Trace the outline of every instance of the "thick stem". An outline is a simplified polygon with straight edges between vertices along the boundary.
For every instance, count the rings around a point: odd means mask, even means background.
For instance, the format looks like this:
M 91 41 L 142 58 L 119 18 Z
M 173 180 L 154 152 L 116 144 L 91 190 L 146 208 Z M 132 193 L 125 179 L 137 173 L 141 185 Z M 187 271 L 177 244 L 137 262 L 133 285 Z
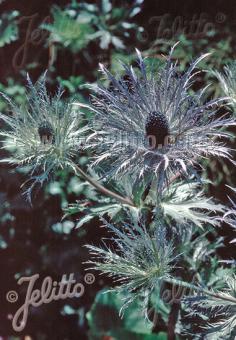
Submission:
M 168 323 L 168 340 L 174 340 L 176 339 L 175 332 L 176 324 L 178 320 L 178 318 L 180 307 L 180 303 L 173 302 L 171 306 L 171 309 L 169 314 Z
M 172 184 L 174 181 L 180 177 L 181 177 L 182 173 L 183 172 L 179 171 L 177 173 L 170 178 L 168 185 Z M 198 158 L 197 157 L 195 157 L 194 156 L 193 161 L 187 163 L 190 164 L 195 160 Z
M 207 289 L 199 287 L 181 280 L 169 278 L 166 278 L 165 281 L 170 283 L 174 285 L 182 286 L 182 287 L 191 289 L 205 294 L 209 296 L 211 296 L 217 299 L 232 302 L 236 304 L 236 298 L 228 296 L 226 296 L 213 292 L 212 292 Z
M 129 197 L 124 197 L 114 192 L 109 190 L 102 185 L 96 181 L 91 177 L 84 172 L 79 166 L 76 166 L 76 169 L 79 174 L 88 182 L 95 188 L 103 194 L 107 196 L 109 196 L 115 199 L 121 203 L 124 204 L 135 207 L 134 203 L 132 201 Z
M 103 194 L 107 196 L 111 197 L 115 199 L 121 203 L 124 204 L 134 207 L 135 207 L 135 205 L 133 201 L 128 197 L 124 197 L 106 188 L 91 177 L 88 175 L 77 165 L 76 168 L 77 172 L 88 182 L 99 191 Z M 170 180 L 170 184 L 171 183 L 181 176 L 181 174 L 179 171 L 177 174 L 173 176 Z M 149 185 L 145 196 L 147 196 L 148 192 L 150 189 L 150 185 Z

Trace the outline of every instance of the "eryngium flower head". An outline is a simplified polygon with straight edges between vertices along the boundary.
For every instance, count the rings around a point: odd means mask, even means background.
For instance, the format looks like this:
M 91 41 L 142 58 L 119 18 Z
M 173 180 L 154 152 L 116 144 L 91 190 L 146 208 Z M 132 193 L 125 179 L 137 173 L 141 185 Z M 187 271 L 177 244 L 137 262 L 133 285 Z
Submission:
M 19 107 L 3 94 L 3 95 L 9 103 L 12 112 L 11 115 L 5 114 L 0 114 L 0 118 L 8 125 L 9 129 L 0 131 L 0 135 L 6 137 L 4 144 L 5 149 L 10 147 L 14 149 L 12 158 L 0 160 L 16 164 L 21 167 L 28 166 L 30 174 L 30 180 L 33 183 L 27 192 L 30 193 L 33 186 L 37 183 L 41 184 L 51 176 L 55 170 L 69 167 L 75 170 L 75 166 L 74 159 L 78 154 L 81 144 L 83 133 L 86 129 L 81 127 L 81 117 L 71 102 L 65 102 L 61 100 L 62 91 L 59 90 L 57 94 L 52 98 L 48 95 L 45 82 L 46 82 L 46 73 L 33 85 L 28 76 L 29 89 L 27 95 L 27 104 L 23 107 Z
M 199 58 L 191 64 L 185 73 L 181 74 L 178 69 L 176 64 L 171 61 L 171 52 L 163 67 L 157 71 L 149 70 L 138 51 L 138 63 L 139 69 L 135 70 L 132 66 L 123 65 L 126 78 L 114 77 L 105 67 L 101 65 L 101 70 L 111 85 L 107 88 L 100 83 L 95 89 L 98 94 L 93 96 L 90 108 L 95 114 L 92 127 L 93 132 L 87 142 L 87 147 L 93 148 L 96 154 L 93 165 L 102 164 L 108 166 L 104 173 L 116 177 L 123 176 L 126 172 L 139 178 L 146 174 L 159 175 L 160 184 L 172 173 L 178 171 L 185 171 L 201 157 L 205 156 L 230 157 L 229 151 L 220 138 L 230 136 L 220 128 L 235 124 L 234 119 L 216 116 L 216 105 L 222 102 L 223 98 L 214 100 L 204 103 L 205 88 L 193 95 L 189 88 L 193 83 L 193 77 L 198 72 L 192 73 L 196 66 L 206 55 Z
M 115 243 L 116 249 L 112 250 L 106 243 L 103 248 L 87 245 L 93 258 L 88 263 L 93 265 L 92 268 L 100 271 L 115 279 L 118 284 L 116 291 L 125 291 L 127 298 L 124 302 L 124 307 L 134 300 L 139 299 L 144 297 L 148 298 L 155 288 L 163 279 L 171 276 L 171 272 L 174 267 L 173 262 L 175 258 L 173 254 L 173 247 L 172 243 L 166 241 L 165 227 L 157 225 L 152 231 L 147 230 L 145 226 L 136 224 L 133 226 L 125 224 L 122 228 L 118 228 L 104 221 L 106 227 L 110 229 L 115 235 L 111 240 Z

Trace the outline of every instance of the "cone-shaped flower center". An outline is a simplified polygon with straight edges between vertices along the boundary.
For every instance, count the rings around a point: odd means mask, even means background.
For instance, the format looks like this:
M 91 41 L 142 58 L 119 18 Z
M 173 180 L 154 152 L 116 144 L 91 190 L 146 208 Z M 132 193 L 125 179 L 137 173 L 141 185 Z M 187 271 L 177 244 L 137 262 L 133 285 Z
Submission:
M 150 147 L 154 148 L 158 148 L 158 146 L 161 146 L 166 145 L 169 132 L 169 128 L 168 121 L 165 115 L 160 112 L 155 111 L 153 112 L 148 114 L 146 121 L 145 127 L 146 131 L 146 135 L 148 138 L 149 143 Z
M 43 144 L 52 144 L 54 141 L 54 134 L 53 129 L 50 123 L 46 121 L 45 121 L 41 123 L 38 129 L 38 134 L 39 132 L 40 139 Z

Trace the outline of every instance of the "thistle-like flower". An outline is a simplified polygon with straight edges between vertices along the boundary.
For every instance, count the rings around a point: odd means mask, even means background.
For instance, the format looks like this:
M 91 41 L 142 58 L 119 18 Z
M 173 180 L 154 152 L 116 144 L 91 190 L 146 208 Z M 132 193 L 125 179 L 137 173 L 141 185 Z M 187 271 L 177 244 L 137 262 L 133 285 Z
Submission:
M 114 279 L 119 284 L 115 290 L 119 292 L 126 292 L 127 299 L 124 302 L 124 308 L 135 299 L 145 298 L 146 304 L 155 286 L 156 288 L 164 278 L 171 277 L 171 271 L 173 270 L 175 257 L 172 243 L 166 241 L 165 227 L 158 226 L 154 229 L 147 231 L 146 227 L 142 225 L 124 225 L 121 229 L 104 221 L 107 228 L 115 234 L 112 240 L 116 246 L 114 250 L 110 249 L 107 244 L 102 248 L 89 245 L 88 246 L 93 259 L 87 263 L 92 264 L 92 268 L 100 271 L 105 274 L 107 274 Z M 148 306 L 144 305 L 144 310 Z
M 226 277 L 225 286 L 224 290 L 220 291 L 210 291 L 209 295 L 204 294 L 189 297 L 185 300 L 190 308 L 190 315 L 197 315 L 202 321 L 203 327 L 203 331 L 201 335 L 198 339 L 202 339 L 211 340 L 220 339 L 231 340 L 235 339 L 236 333 L 236 275 L 231 275 L 233 276 Z
M 27 193 L 30 194 L 33 187 L 37 182 L 41 184 L 53 174 L 55 170 L 69 167 L 75 170 L 75 158 L 78 154 L 82 142 L 83 132 L 87 129 L 81 126 L 81 116 L 71 102 L 63 102 L 61 99 L 62 92 L 61 90 L 52 98 L 48 95 L 46 87 L 46 73 L 33 85 L 28 76 L 28 82 L 29 88 L 27 96 L 27 104 L 23 107 L 19 107 L 3 94 L 3 95 L 10 105 L 11 110 L 11 114 L 0 114 L 0 118 L 5 122 L 8 128 L 0 131 L 0 136 L 7 138 L 2 147 L 9 149 L 9 146 L 13 152 L 13 157 L 1 160 L 1 162 L 8 162 L 23 167 L 27 166 L 30 174 L 30 181 L 32 181 Z
M 189 90 L 193 83 L 193 78 L 198 72 L 193 72 L 197 65 L 206 55 L 202 56 L 192 63 L 186 72 L 181 75 L 176 64 L 171 61 L 172 50 L 163 67 L 156 72 L 152 69 L 149 70 L 138 51 L 138 63 L 139 69 L 135 70 L 132 66 L 123 65 L 126 78 L 114 77 L 105 67 L 101 65 L 101 70 L 111 85 L 107 88 L 101 84 L 97 86 L 95 90 L 97 94 L 92 97 L 90 108 L 95 114 L 92 126 L 93 132 L 88 139 L 87 146 L 95 150 L 95 159 L 92 164 L 93 166 L 104 163 L 106 167 L 104 174 L 118 178 L 128 173 L 138 179 L 145 175 L 158 175 L 160 188 L 171 174 L 180 171 L 186 172 L 194 164 L 199 162 L 199 158 L 213 156 L 230 158 L 229 150 L 221 139 L 230 135 L 221 128 L 236 124 L 234 118 L 216 117 L 216 107 L 224 98 L 217 99 L 204 103 L 205 88 L 194 94 Z

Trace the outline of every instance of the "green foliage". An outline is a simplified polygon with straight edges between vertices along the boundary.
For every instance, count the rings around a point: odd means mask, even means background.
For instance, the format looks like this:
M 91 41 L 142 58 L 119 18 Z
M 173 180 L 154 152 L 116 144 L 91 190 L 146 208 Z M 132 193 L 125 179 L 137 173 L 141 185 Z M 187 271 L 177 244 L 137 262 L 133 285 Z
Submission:
M 83 76 L 70 76 L 69 79 L 63 79 L 60 77 L 58 77 L 58 81 L 62 88 L 66 89 L 69 91 L 70 95 L 74 95 L 76 94 L 81 101 L 83 100 L 83 96 L 78 93 L 82 88 L 83 83 L 84 85 L 84 81 L 85 81 Z
M 76 227 L 79 228 L 96 218 L 103 217 L 108 217 L 112 220 L 116 222 L 121 222 L 127 219 L 131 215 L 134 220 L 138 219 L 139 210 L 137 206 L 122 205 L 118 203 L 112 198 L 106 197 L 102 197 L 86 183 L 81 182 L 79 187 L 81 191 L 77 191 L 77 195 L 78 194 L 83 192 L 86 197 L 86 199 L 78 201 L 75 203 L 71 203 L 67 205 L 64 209 L 65 217 L 73 216 L 79 214 L 80 217 Z M 111 185 L 118 193 L 119 190 L 129 197 L 130 195 L 129 188 L 130 190 L 131 183 L 127 180 L 121 185 Z M 99 180 L 99 176 L 94 171 L 90 171 L 94 179 Z M 75 183 L 77 179 L 73 179 L 73 183 Z M 88 190 L 92 190 L 89 195 Z M 132 196 L 133 200 L 136 197 Z M 104 185 L 106 183 L 104 180 Z M 75 190 L 75 184 L 74 187 Z
M 13 10 L 15 11 L 2 13 L 0 19 L 0 48 L 4 47 L 7 44 L 11 44 L 9 43 L 13 42 L 18 39 L 18 29 L 17 22 L 16 18 L 19 16 L 19 12 L 15 10 Z
M 78 228 L 85 224 L 89 222 L 94 218 L 99 216 L 104 217 L 102 216 L 107 215 L 111 218 L 115 218 L 118 213 L 122 211 L 122 209 L 120 205 L 116 203 L 112 204 L 111 204 L 109 200 L 105 200 L 102 203 L 100 199 L 99 202 L 101 203 L 97 203 L 95 207 L 88 208 L 86 202 L 78 202 L 75 204 L 71 204 L 66 210 L 65 208 L 66 214 L 72 215 L 70 214 L 77 214 L 82 212 L 85 216 L 81 218 L 80 219 L 76 225 L 77 229 Z
M 41 28 L 46 29 L 51 33 L 49 40 L 50 43 L 61 43 L 64 47 L 69 48 L 74 52 L 77 52 L 82 49 L 86 47 L 89 42 L 91 38 L 91 34 L 94 32 L 90 24 L 89 18 L 85 18 L 79 19 L 81 17 L 75 18 L 75 13 L 70 11 L 64 11 L 57 7 L 53 7 L 52 12 L 53 20 L 53 24 L 43 24 Z
M 108 49 L 111 44 L 117 49 L 124 49 L 125 47 L 122 39 L 130 37 L 131 32 L 142 30 L 135 23 L 131 23 L 128 21 L 140 11 L 140 5 L 143 1 L 136 1 L 133 5 L 125 7 L 113 8 L 112 3 L 108 0 L 101 0 L 100 5 L 83 3 L 79 4 L 74 1 L 63 10 L 58 7 L 52 8 L 53 24 L 43 24 L 42 28 L 47 29 L 51 34 L 50 41 L 53 43 L 59 43 L 73 52 L 77 52 L 87 46 L 92 41 L 98 41 L 100 49 Z
M 122 304 L 122 300 L 126 296 L 123 294 L 118 294 L 114 292 L 108 292 L 103 290 L 99 292 L 89 313 L 86 313 L 90 328 L 90 339 L 96 340 L 106 336 L 110 336 L 116 339 L 149 340 L 166 340 L 167 336 L 163 332 L 157 335 L 151 334 L 151 323 L 144 319 L 142 314 L 137 312 L 139 308 L 138 304 L 134 302 L 129 306 L 126 313 L 122 319 L 119 313 Z
M 194 57 L 199 54 L 207 52 L 211 53 L 211 57 L 203 60 L 200 65 L 202 69 L 207 70 L 201 76 L 205 84 L 211 83 L 209 90 L 215 97 L 219 96 L 221 92 L 220 85 L 218 81 L 212 77 L 212 70 L 218 69 L 222 64 L 222 59 L 226 65 L 231 61 L 233 51 L 232 42 L 232 37 L 228 31 L 228 29 L 226 26 L 224 33 L 226 36 L 226 38 L 221 40 L 217 39 L 220 32 L 215 29 L 210 32 L 206 32 L 206 37 L 201 37 L 195 41 L 189 38 L 182 34 L 176 36 L 170 40 L 166 40 L 158 39 L 151 44 L 147 51 L 148 55 L 154 55 L 163 53 L 165 54 L 169 51 L 169 46 L 178 41 L 180 42 L 175 49 L 173 57 L 180 61 L 182 70 L 184 70 Z
M 14 100 L 18 105 L 23 105 L 25 102 L 25 98 L 26 88 L 21 84 L 14 81 L 14 79 L 10 78 L 7 79 L 7 84 L 0 83 L 0 92 L 4 93 L 6 95 L 10 98 Z M 0 111 L 4 111 L 7 107 L 7 104 L 1 95 L 0 100 Z

